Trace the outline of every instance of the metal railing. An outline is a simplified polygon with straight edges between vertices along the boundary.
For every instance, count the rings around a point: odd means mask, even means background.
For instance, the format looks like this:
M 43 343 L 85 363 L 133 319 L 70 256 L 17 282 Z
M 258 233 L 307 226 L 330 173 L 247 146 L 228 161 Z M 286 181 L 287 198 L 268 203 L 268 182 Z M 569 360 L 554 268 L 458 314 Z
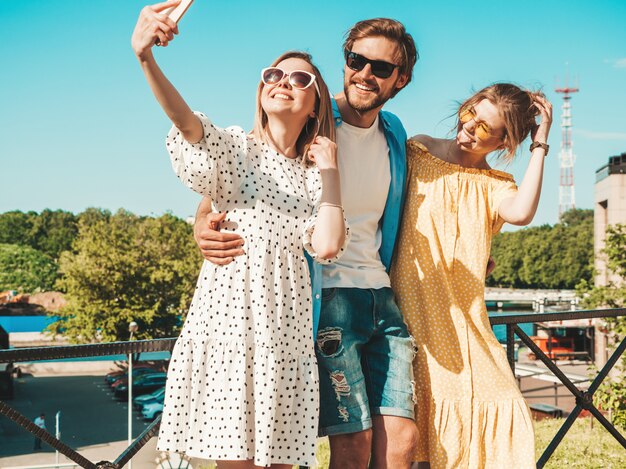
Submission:
M 139 341 L 53 347 L 45 347 L 14 349 L 0 351 L 0 363 L 48 360 L 66 358 L 90 357 L 163 351 L 172 351 L 176 339 L 157 339 Z M 120 469 L 129 462 L 158 431 L 161 419 L 159 415 L 133 442 L 129 447 L 113 461 L 92 462 L 45 430 L 37 426 L 32 421 L 13 409 L 4 402 L 0 400 L 0 413 L 37 437 L 82 467 L 88 469 Z
M 626 349 L 626 336 L 620 343 L 604 366 L 596 376 L 586 391 L 578 388 L 559 368 L 553 360 L 545 354 L 518 325 L 526 323 L 575 320 L 580 319 L 602 318 L 626 316 L 626 308 L 613 309 L 577 311 L 548 313 L 500 314 L 490 317 L 491 325 L 506 325 L 507 357 L 513 374 L 515 374 L 514 339 L 515 334 L 534 353 L 575 397 L 576 405 L 537 462 L 537 469 L 543 468 L 582 411 L 586 410 L 601 423 L 618 442 L 626 449 L 626 439 L 604 416 L 593 403 L 593 396 L 608 374 L 618 361 Z
M 576 406 L 548 446 L 537 463 L 537 468 L 542 469 L 582 410 L 588 410 L 615 438 L 626 450 L 626 440 L 593 404 L 593 395 L 626 349 L 626 338 L 623 339 L 610 358 L 586 391 L 577 388 L 558 367 L 532 340 L 518 325 L 526 323 L 626 316 L 626 308 L 618 309 L 561 312 L 555 313 L 501 314 L 490 317 L 491 325 L 505 325 L 507 340 L 507 358 L 514 374 L 515 370 L 514 348 L 515 334 L 543 362 L 576 398 Z M 89 357 L 162 351 L 172 351 L 176 339 L 164 339 L 98 344 L 0 350 L 0 363 L 47 360 L 66 358 Z M 142 434 L 121 454 L 113 461 L 91 462 L 47 431 L 35 425 L 32 421 L 13 409 L 4 402 L 0 400 L 0 413 L 19 425 L 82 467 L 89 469 L 120 469 L 132 459 L 158 431 L 160 424 L 160 416 L 148 426 Z

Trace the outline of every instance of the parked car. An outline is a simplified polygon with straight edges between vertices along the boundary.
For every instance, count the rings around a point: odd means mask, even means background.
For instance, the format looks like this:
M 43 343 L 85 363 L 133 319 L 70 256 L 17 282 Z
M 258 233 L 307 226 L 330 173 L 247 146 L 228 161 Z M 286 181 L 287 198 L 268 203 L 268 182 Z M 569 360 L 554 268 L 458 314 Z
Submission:
M 148 368 L 146 369 L 142 369 L 137 372 L 133 369 L 133 380 L 137 379 L 137 378 L 148 374 L 161 373 L 166 372 L 161 369 L 156 369 Z M 128 383 L 128 374 L 123 375 L 118 377 L 109 385 L 113 390 L 118 386 L 123 383 Z
M 133 379 L 133 395 L 140 395 L 147 394 L 164 386 L 166 381 L 167 373 L 154 373 L 152 374 L 148 374 L 141 376 L 136 379 Z M 116 398 L 123 399 L 128 396 L 128 383 L 120 383 L 115 389 L 114 393 Z
M 165 387 L 162 387 L 151 393 L 138 396 L 133 399 L 133 404 L 135 408 L 141 410 L 144 405 L 154 402 L 163 402 L 165 391 Z
M 147 404 L 143 407 L 142 412 L 142 416 L 147 420 L 155 420 L 158 416 L 162 414 L 163 408 L 163 403 L 153 402 L 154 403 Z
M 133 375 L 140 376 L 143 374 L 147 373 L 162 372 L 163 370 L 160 366 L 158 367 L 151 365 L 141 365 L 135 366 L 134 364 L 133 369 Z M 111 372 L 105 376 L 105 382 L 110 385 L 117 381 L 121 379 L 127 379 L 128 374 L 127 369 L 123 371 Z

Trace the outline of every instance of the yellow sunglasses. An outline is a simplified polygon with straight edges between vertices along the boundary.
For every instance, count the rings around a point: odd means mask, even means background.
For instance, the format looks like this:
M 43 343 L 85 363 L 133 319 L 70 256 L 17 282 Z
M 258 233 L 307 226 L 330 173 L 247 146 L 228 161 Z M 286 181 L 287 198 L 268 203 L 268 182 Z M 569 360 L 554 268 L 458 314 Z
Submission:
M 476 124 L 474 135 L 480 140 L 485 140 L 493 135 L 493 131 L 489 125 L 483 121 L 478 121 L 476 112 L 473 106 L 469 106 L 461 110 L 459 114 L 459 121 L 463 124 L 474 120 Z

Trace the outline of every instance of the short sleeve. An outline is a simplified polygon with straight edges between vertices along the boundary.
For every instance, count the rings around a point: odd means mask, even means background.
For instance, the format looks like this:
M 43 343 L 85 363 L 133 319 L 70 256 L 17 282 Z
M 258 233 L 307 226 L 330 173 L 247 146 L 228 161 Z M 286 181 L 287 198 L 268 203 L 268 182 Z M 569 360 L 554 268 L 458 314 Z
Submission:
M 307 184 L 308 190 L 314 205 L 312 216 L 308 219 L 304 226 L 302 237 L 303 242 L 303 246 L 306 251 L 315 262 L 322 264 L 330 264 L 338 260 L 344 253 L 350 240 L 351 235 L 351 231 L 344 214 L 344 222 L 346 230 L 344 243 L 337 255 L 330 259 L 324 259 L 319 257 L 312 246 L 312 236 L 315 229 L 322 191 L 322 186 L 320 174 L 318 169 L 314 167 L 307 170 Z
M 513 180 L 508 180 L 504 181 L 498 181 L 492 189 L 492 193 L 490 198 L 491 202 L 490 207 L 492 215 L 492 234 L 497 234 L 502 228 L 505 222 L 499 213 L 499 207 L 503 200 L 513 197 L 517 194 L 518 190 L 517 186 Z
M 173 170 L 185 185 L 201 195 L 209 197 L 215 201 L 226 199 L 238 189 L 247 171 L 247 158 L 248 146 L 246 133 L 239 127 L 231 127 L 224 129 L 214 126 L 206 116 L 200 113 L 195 113 L 202 123 L 204 135 L 198 143 L 191 143 L 185 140 L 179 129 L 173 126 L 166 138 L 166 147 L 169 153 Z

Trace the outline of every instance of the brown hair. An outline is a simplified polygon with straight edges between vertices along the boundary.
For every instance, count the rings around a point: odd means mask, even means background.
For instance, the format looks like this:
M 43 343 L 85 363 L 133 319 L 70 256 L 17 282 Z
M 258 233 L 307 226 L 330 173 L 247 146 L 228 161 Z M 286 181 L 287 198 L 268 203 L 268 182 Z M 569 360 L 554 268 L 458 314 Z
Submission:
M 477 104 L 485 98 L 497 107 L 499 112 L 505 123 L 505 132 L 503 138 L 504 148 L 498 156 L 507 162 L 511 161 L 520 145 L 528 136 L 536 124 L 535 117 L 541 113 L 533 104 L 534 98 L 538 96 L 544 96 L 543 93 L 525 90 L 511 83 L 496 83 L 480 90 L 460 105 L 457 115 L 457 127 L 458 123 L 458 116 L 463 109 Z
M 368 37 L 383 37 L 395 42 L 398 46 L 398 53 L 395 59 L 398 62 L 400 74 L 404 74 L 407 78 L 406 86 L 411 80 L 414 66 L 419 57 L 413 37 L 406 30 L 403 24 L 399 21 L 387 18 L 375 18 L 358 22 L 346 33 L 343 48 L 344 50 L 351 51 L 354 43 L 356 40 Z M 394 91 L 393 96 L 398 93 L 400 89 Z
M 272 67 L 287 59 L 292 58 L 302 59 L 311 65 L 316 82 L 319 88 L 319 96 L 316 95 L 315 117 L 309 119 L 303 128 L 297 140 L 297 148 L 299 153 L 304 156 L 304 163 L 310 164 L 307 157 L 308 149 L 317 135 L 329 138 L 333 143 L 335 140 L 335 127 L 329 89 L 324 81 L 318 68 L 313 64 L 311 55 L 305 52 L 297 51 L 288 51 L 280 56 L 271 63 Z M 256 99 L 256 109 L 253 135 L 259 140 L 267 143 L 267 126 L 268 120 L 267 115 L 263 109 L 261 103 L 261 94 L 265 84 L 261 81 L 258 87 Z

